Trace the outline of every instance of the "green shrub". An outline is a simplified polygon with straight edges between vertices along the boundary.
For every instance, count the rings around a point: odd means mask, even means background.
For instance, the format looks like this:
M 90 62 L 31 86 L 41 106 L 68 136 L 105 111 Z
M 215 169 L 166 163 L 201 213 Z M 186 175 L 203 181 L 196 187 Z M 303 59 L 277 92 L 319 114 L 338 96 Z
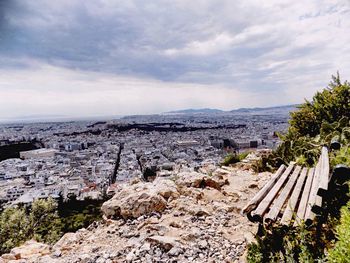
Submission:
M 30 224 L 29 219 L 24 209 L 11 208 L 7 208 L 0 214 L 0 255 L 9 251 L 10 249 L 19 245 L 28 238 L 29 224 Z
M 294 138 L 302 136 L 306 136 L 315 137 L 320 134 L 323 124 L 331 124 L 338 121 L 343 118 L 350 119 L 350 87 L 348 82 L 346 81 L 342 83 L 338 73 L 337 76 L 332 76 L 332 80 L 326 89 L 321 92 L 317 92 L 311 102 L 307 101 L 299 107 L 299 110 L 291 113 L 290 126 L 288 132 L 290 136 Z
M 234 164 L 239 162 L 246 158 L 248 156 L 249 152 L 243 152 L 245 153 L 237 154 L 228 154 L 221 163 L 221 165 L 225 166 L 229 166 L 230 164 Z
M 61 222 L 57 212 L 57 204 L 52 198 L 47 200 L 37 200 L 33 202 L 32 207 L 29 213 L 26 212 L 24 208 L 7 208 L 0 214 L 0 254 L 8 252 L 12 248 L 17 246 L 29 239 L 34 238 L 39 241 L 45 242 L 51 244 L 57 241 L 61 235 Z
M 339 263 L 343 263 L 350 262 L 350 201 L 347 206 L 344 206 L 341 210 L 341 214 L 340 223 L 336 228 L 336 236 L 338 241 L 335 244 L 334 248 L 329 251 L 329 255 L 328 258 L 329 262 Z
M 221 163 L 221 165 L 226 166 L 230 166 L 228 165 L 233 164 L 239 162 L 239 157 L 235 154 L 228 154 Z
M 282 159 L 285 164 L 296 160 L 299 164 L 311 166 L 316 162 L 323 145 L 329 145 L 334 136 L 339 136 L 341 143 L 346 144 L 350 142 L 350 86 L 348 81 L 341 82 L 339 75 L 332 76 L 332 80 L 326 89 L 320 92 L 317 92 L 311 101 L 307 101 L 299 106 L 298 110 L 291 113 L 290 124 L 287 133 L 283 135 L 279 135 L 283 141 L 270 158 L 270 163 L 274 166 L 280 165 Z
M 0 215 L 0 254 L 8 252 L 14 247 L 18 246 L 28 240 L 33 238 L 38 241 L 50 244 L 55 243 L 65 232 L 74 232 L 81 228 L 89 226 L 93 222 L 101 219 L 101 206 L 104 200 L 85 200 L 81 201 L 74 199 L 64 202 L 57 202 L 50 198 L 46 200 L 35 200 L 30 208 L 26 209 L 19 207 L 6 208 Z
M 268 229 L 264 229 L 262 236 L 256 238 L 256 243 L 252 243 L 248 245 L 247 261 L 250 263 L 263 262 L 315 262 L 324 258 L 323 251 L 327 244 L 322 237 L 317 235 L 314 227 L 307 229 L 304 225 L 294 228 L 293 227 L 287 228 L 276 225 Z

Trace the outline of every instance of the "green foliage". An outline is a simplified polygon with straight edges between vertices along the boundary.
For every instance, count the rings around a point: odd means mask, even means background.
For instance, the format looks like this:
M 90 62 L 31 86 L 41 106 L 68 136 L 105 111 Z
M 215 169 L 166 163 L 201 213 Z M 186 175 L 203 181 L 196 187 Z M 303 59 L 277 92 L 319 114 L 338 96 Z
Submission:
M 344 145 L 340 150 L 334 153 L 332 153 L 331 164 L 333 167 L 337 165 L 338 164 L 344 164 L 348 166 L 350 166 L 350 145 Z
M 247 157 L 249 153 L 250 152 L 243 152 L 245 153 L 237 154 L 228 154 L 221 163 L 221 165 L 225 166 L 229 166 L 229 165 L 237 163 L 241 161 Z
M 12 248 L 21 244 L 25 240 L 27 239 L 27 235 L 29 230 L 29 219 L 24 209 L 11 208 L 7 208 L 0 214 L 0 254 L 7 252 Z
M 269 229 L 264 229 L 262 237 L 257 237 L 257 242 L 248 245 L 247 261 L 250 263 L 263 262 L 316 262 L 316 259 L 321 259 L 324 257 L 323 250 L 326 245 L 320 237 L 318 239 L 314 228 L 306 229 L 304 225 L 302 225 L 296 228 L 287 228 L 276 225 Z
M 292 137 L 308 136 L 313 137 L 317 136 L 320 132 L 323 124 L 331 124 L 338 121 L 343 118 L 350 119 L 350 87 L 348 82 L 346 81 L 342 83 L 338 73 L 337 76 L 332 76 L 332 80 L 326 89 L 321 92 L 317 92 L 314 96 L 311 102 L 306 101 L 305 103 L 301 105 L 298 111 L 291 113 L 289 133 Z
M 249 246 L 248 247 L 247 260 L 249 263 L 258 263 L 263 262 L 264 258 L 263 252 L 262 250 L 262 246 L 258 243 L 251 243 L 247 245 Z
M 340 224 L 336 227 L 337 241 L 334 247 L 329 253 L 328 261 L 330 262 L 339 263 L 343 263 L 350 262 L 350 201 L 348 204 L 341 209 L 341 213 Z
M 60 238 L 61 234 L 61 221 L 58 215 L 57 210 L 57 204 L 51 197 L 47 200 L 36 200 L 32 205 L 29 215 L 30 226 L 29 231 L 29 236 L 33 236 L 37 241 L 39 241 L 51 244 L 55 242 Z
M 28 214 L 24 208 L 7 208 L 0 214 L 0 254 L 7 252 L 12 248 L 19 245 L 28 239 L 35 238 L 36 240 L 48 243 L 54 243 L 61 236 L 60 225 L 60 220 L 56 211 L 57 205 L 54 200 L 50 199 L 46 200 L 37 200 L 33 203 L 32 208 Z
M 59 215 L 61 219 L 62 223 L 62 232 L 74 232 L 81 228 L 85 228 L 95 221 L 99 221 L 102 216 L 100 207 L 105 200 L 88 200 L 90 199 L 80 201 L 73 198 L 67 202 L 59 202 Z
M 343 144 L 348 144 L 350 137 L 350 84 L 346 81 L 342 83 L 338 75 L 332 76 L 332 80 L 326 89 L 321 92 L 317 92 L 311 101 L 307 101 L 299 107 L 297 111 L 291 113 L 290 125 L 286 135 L 279 135 L 282 140 L 281 144 L 270 158 L 270 163 L 280 165 L 275 159 L 279 159 L 286 163 L 296 160 L 300 164 L 311 166 L 316 162 L 320 152 L 322 145 L 329 145 L 336 135 Z
M 235 154 L 228 154 L 221 163 L 221 165 L 226 166 L 230 166 L 228 165 L 233 164 L 239 162 L 239 159 L 237 155 Z
M 268 171 L 272 172 L 274 169 L 272 165 L 270 164 L 271 160 L 270 155 L 266 156 L 263 156 L 252 164 L 252 169 L 257 173 Z
M 12 248 L 20 245 L 27 240 L 32 239 L 49 244 L 53 244 L 61 237 L 63 233 L 70 232 L 74 232 L 78 229 L 89 226 L 92 222 L 100 220 L 101 216 L 101 212 L 100 208 L 104 200 L 90 200 L 78 201 L 74 199 L 64 203 L 63 202 L 57 203 L 52 199 L 46 200 L 36 200 L 30 209 L 25 209 L 21 207 L 16 207 L 6 208 L 0 215 L 0 254 L 8 252 Z

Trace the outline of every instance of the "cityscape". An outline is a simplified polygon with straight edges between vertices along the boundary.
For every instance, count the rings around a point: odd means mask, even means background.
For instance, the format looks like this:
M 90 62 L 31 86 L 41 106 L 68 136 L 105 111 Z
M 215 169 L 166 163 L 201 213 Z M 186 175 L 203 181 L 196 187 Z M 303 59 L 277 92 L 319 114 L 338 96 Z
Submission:
M 119 185 L 134 179 L 150 181 L 157 177 L 170 177 L 181 172 L 199 171 L 209 173 L 217 168 L 228 153 L 248 152 L 252 150 L 275 149 L 279 142 L 277 133 L 282 133 L 286 130 L 288 122 L 288 113 L 294 106 L 283 108 L 276 108 L 274 112 L 258 109 L 235 112 L 174 112 L 156 115 L 145 115 L 129 116 L 107 121 L 84 121 L 14 124 L 4 124 L 0 126 L 0 149 L 11 149 L 16 145 L 19 157 L 0 161 L 0 205 L 5 206 L 20 204 L 29 205 L 37 199 L 53 198 L 67 200 L 72 197 L 82 200 L 87 199 L 101 199 L 105 196 L 112 196 Z M 20 151 L 23 147 L 29 145 L 34 149 Z

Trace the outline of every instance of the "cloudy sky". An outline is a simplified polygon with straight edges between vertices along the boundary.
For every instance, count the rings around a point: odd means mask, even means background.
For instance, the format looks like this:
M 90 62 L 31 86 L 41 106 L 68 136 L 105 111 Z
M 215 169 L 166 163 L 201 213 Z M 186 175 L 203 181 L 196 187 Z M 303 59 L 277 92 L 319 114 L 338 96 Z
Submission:
M 235 1 L 231 0 L 95 0 L 91 1 L 81 0 L 0 0 L 0 119 L 40 115 L 86 116 L 158 113 L 174 109 L 209 107 L 224 109 L 255 106 L 269 106 L 303 102 L 303 98 L 310 98 L 314 92 L 325 87 L 334 73 L 338 70 L 344 79 L 350 79 L 350 0 L 307 0 L 303 1 L 287 0 L 266 1 L 250 0 Z

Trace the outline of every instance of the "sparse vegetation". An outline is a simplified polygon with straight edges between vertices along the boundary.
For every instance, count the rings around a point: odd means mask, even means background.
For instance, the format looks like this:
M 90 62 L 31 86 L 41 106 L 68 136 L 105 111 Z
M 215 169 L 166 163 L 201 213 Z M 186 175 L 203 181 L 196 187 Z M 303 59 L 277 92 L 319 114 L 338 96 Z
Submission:
M 31 208 L 15 207 L 6 208 L 0 215 L 0 254 L 9 252 L 12 248 L 20 245 L 26 241 L 33 238 L 38 241 L 50 244 L 55 243 L 65 232 L 73 232 L 83 227 L 87 227 L 91 223 L 100 219 L 101 215 L 100 207 L 103 201 L 101 200 L 92 200 L 78 201 L 74 199 L 66 203 L 58 203 L 52 199 L 46 200 L 37 200 L 33 202 Z
M 350 203 L 348 203 L 346 207 L 345 205 L 341 210 L 341 214 L 340 223 L 336 228 L 336 236 L 338 241 L 336 243 L 333 249 L 330 250 L 328 258 L 329 262 L 339 263 L 343 263 L 350 262 Z
M 247 157 L 249 153 L 250 152 L 244 152 L 246 153 L 237 154 L 233 154 L 231 153 L 227 155 L 221 163 L 221 165 L 225 166 L 229 166 L 229 165 L 237 163 L 241 161 Z
M 8 252 L 12 248 L 19 245 L 28 239 L 35 238 L 36 240 L 48 243 L 52 243 L 58 240 L 61 235 L 61 228 L 60 226 L 61 222 L 57 213 L 57 203 L 51 199 L 46 200 L 38 200 L 34 202 L 29 213 L 25 208 L 7 208 L 0 214 L 0 254 Z

